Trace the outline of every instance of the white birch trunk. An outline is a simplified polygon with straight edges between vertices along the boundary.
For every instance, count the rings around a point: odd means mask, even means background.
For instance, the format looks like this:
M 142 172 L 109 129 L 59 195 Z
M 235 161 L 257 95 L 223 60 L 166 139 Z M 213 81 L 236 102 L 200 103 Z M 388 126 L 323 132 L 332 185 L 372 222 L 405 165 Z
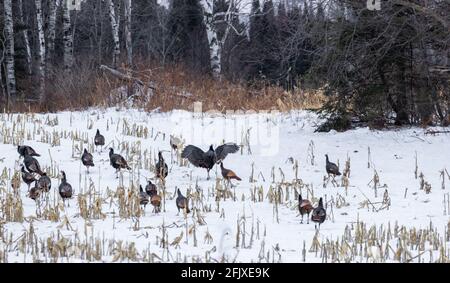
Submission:
M 71 30 L 71 24 L 69 4 L 69 0 L 64 0 L 63 13 L 63 36 L 64 54 L 63 52 L 64 70 L 66 71 L 70 71 L 73 65 L 73 34 Z
M 35 0 L 36 10 L 37 23 L 38 33 L 38 44 L 39 66 L 39 73 L 40 83 L 39 96 L 41 103 L 44 99 L 45 83 L 45 69 L 46 63 L 45 56 L 46 52 L 45 51 L 46 47 L 45 42 L 45 38 L 43 26 L 42 0 Z
M 120 55 L 120 50 L 119 29 L 119 25 L 117 20 L 116 17 L 115 9 L 113 0 L 108 0 L 109 8 L 109 12 L 112 31 L 114 43 L 113 60 L 113 65 L 116 66 L 118 62 Z
M 219 77 L 221 72 L 221 64 L 220 60 L 221 54 L 221 47 L 218 40 L 217 31 L 215 28 L 213 18 L 213 1 L 207 0 L 202 0 L 201 3 L 203 7 L 204 13 L 204 20 L 206 27 L 207 31 L 207 35 L 210 49 L 210 63 L 212 71 L 214 77 Z
M 12 0 L 4 0 L 4 4 L 5 24 L 4 22 L 5 29 L 5 33 L 6 47 L 5 51 L 6 71 L 7 93 L 9 97 L 14 97 L 16 94 L 16 80 L 15 75 L 14 54 L 15 56 L 14 49 L 14 38 L 13 25 L 12 4 Z
M 125 27 L 126 45 L 128 64 L 130 66 L 132 66 L 132 47 L 131 26 L 131 7 L 132 1 L 130 0 L 124 0 L 125 20 Z
M 26 53 L 27 69 L 28 76 L 32 74 L 32 58 L 31 51 L 28 34 L 28 29 L 23 29 L 22 32 L 22 36 L 23 36 Z M 18 0 L 18 10 L 20 22 L 24 24 L 25 23 L 23 15 L 23 5 L 22 0 Z
M 47 61 L 50 61 L 52 57 L 53 58 L 55 50 L 55 39 L 56 35 L 55 31 L 56 27 L 56 19 L 57 7 L 61 5 L 59 4 L 60 0 L 49 0 L 49 20 L 48 27 L 49 27 L 47 43 Z

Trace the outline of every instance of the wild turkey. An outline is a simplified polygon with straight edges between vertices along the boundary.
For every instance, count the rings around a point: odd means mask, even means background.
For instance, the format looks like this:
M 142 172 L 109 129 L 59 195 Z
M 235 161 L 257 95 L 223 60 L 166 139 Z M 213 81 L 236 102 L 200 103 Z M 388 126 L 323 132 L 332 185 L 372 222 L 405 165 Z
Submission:
M 230 184 L 231 180 L 231 179 L 235 179 L 239 181 L 241 181 L 241 178 L 236 175 L 232 170 L 224 168 L 223 166 L 223 162 L 220 162 L 221 171 L 223 178 L 229 182 Z
M 228 143 L 218 147 L 214 150 L 212 144 L 207 152 L 205 152 L 197 147 L 192 145 L 188 145 L 183 151 L 181 155 L 182 158 L 187 158 L 195 167 L 199 167 L 207 169 L 208 176 L 207 179 L 210 180 L 209 171 L 213 168 L 214 164 L 218 163 L 225 159 L 226 156 L 230 153 L 235 153 L 239 150 L 239 146 L 234 143 Z
M 71 185 L 67 182 L 66 177 L 66 175 L 64 171 L 61 171 L 62 178 L 61 183 L 59 186 L 59 193 L 64 203 L 66 199 L 70 199 L 71 198 L 73 194 L 73 190 Z
M 190 211 L 188 207 L 188 202 L 187 198 L 182 195 L 179 189 L 177 189 L 177 195 L 178 195 L 176 199 L 176 205 L 178 209 L 178 214 L 180 211 L 180 209 L 186 209 L 186 213 L 189 213 Z
M 167 177 L 168 173 L 168 165 L 166 164 L 162 155 L 162 154 L 161 150 L 158 154 L 158 161 L 155 166 L 156 176 L 159 178 L 165 179 Z
M 17 148 L 18 154 L 19 152 L 20 156 L 25 157 L 26 155 L 39 157 L 40 156 L 33 148 L 29 146 L 24 145 L 22 146 L 18 146 Z
M 311 220 L 316 223 L 315 226 L 316 230 L 317 228 L 317 222 L 320 230 L 320 225 L 325 221 L 326 217 L 326 211 L 323 206 L 323 202 L 322 198 L 320 198 L 319 203 L 317 207 L 313 209 L 312 213 Z
M 81 158 L 83 165 L 86 166 L 87 170 L 88 174 L 89 172 L 89 167 L 93 167 L 94 165 L 93 160 L 93 156 L 86 150 L 88 149 L 84 149 L 84 151 Z
M 94 143 L 96 147 L 100 146 L 100 150 L 102 150 L 102 146 L 106 145 L 105 144 L 105 139 L 103 135 L 101 135 L 99 129 L 97 129 L 96 134 L 94 138 Z
M 148 183 L 145 188 L 146 193 L 151 197 L 156 194 L 157 194 L 157 189 L 155 184 L 153 184 L 149 179 Z
M 145 209 L 145 208 L 149 201 L 149 195 L 143 190 L 142 186 L 140 186 L 140 190 L 139 197 L 140 205 L 143 205 L 144 207 L 144 211 Z
M 111 147 L 110 149 L 109 155 L 110 159 L 110 163 L 112 167 L 116 169 L 116 172 L 119 172 L 121 168 L 131 170 L 131 169 L 128 165 L 126 160 L 120 155 L 118 154 L 114 154 L 114 151 Z
M 38 188 L 43 191 L 45 192 L 49 192 L 51 188 L 51 179 L 49 178 L 45 172 L 44 172 L 40 178 L 39 177 L 38 184 Z
M 39 163 L 35 158 L 31 156 L 26 154 L 23 162 L 27 170 L 31 173 L 36 173 L 40 175 L 43 175 L 43 173 L 41 170 Z
M 169 142 L 172 149 L 176 151 L 182 144 L 181 138 L 180 140 L 179 138 L 172 135 L 170 135 L 170 139 Z
M 29 192 L 30 188 L 31 183 L 35 182 L 36 180 L 33 174 L 26 171 L 24 166 L 22 164 L 21 169 L 21 175 L 22 179 L 28 186 L 28 190 Z
M 36 201 L 39 197 L 41 195 L 41 191 L 38 187 L 38 182 L 36 179 L 34 187 L 29 190 L 28 193 L 28 197 Z
M 333 175 L 333 179 L 336 176 L 340 176 L 341 174 L 338 167 L 335 163 L 330 162 L 327 154 L 325 154 L 326 158 L 326 170 L 329 176 L 331 174 Z
M 306 199 L 302 199 L 301 193 L 300 195 L 299 193 L 299 197 L 298 201 L 299 201 L 298 205 L 299 211 L 302 217 L 301 223 L 303 224 L 303 218 L 306 213 L 307 215 L 307 222 L 309 225 L 309 215 L 313 209 L 312 203 L 308 200 Z
M 156 193 L 150 197 L 150 201 L 154 208 L 153 212 L 158 213 L 161 211 L 161 196 L 160 196 Z

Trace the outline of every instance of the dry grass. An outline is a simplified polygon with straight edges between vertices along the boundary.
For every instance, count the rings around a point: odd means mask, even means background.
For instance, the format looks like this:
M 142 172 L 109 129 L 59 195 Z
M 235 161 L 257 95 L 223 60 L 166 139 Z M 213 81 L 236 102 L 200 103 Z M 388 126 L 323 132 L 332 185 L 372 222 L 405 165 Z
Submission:
M 262 82 L 260 86 L 249 86 L 243 83 L 235 83 L 224 80 L 220 81 L 207 76 L 199 77 L 184 70 L 180 67 L 171 67 L 164 69 L 158 69 L 150 71 L 145 70 L 140 73 L 140 77 L 153 81 L 157 87 L 154 97 L 146 106 L 149 110 L 160 106 L 162 111 L 167 111 L 175 108 L 191 110 L 192 104 L 195 100 L 202 102 L 202 107 L 204 111 L 213 110 L 217 110 L 223 112 L 229 110 L 265 110 L 276 109 L 282 111 L 286 111 L 292 109 L 316 109 L 320 107 L 326 99 L 320 91 L 308 93 L 298 90 L 291 92 L 287 92 L 280 87 L 272 86 L 264 86 Z M 186 94 L 191 95 L 186 98 Z
M 180 66 L 153 67 L 151 64 L 141 63 L 132 70 L 122 67 L 118 69 L 125 73 L 129 72 L 133 77 L 138 78 L 146 84 L 145 93 L 148 85 L 156 86 L 151 97 L 134 99 L 133 106 L 150 110 L 158 108 L 162 111 L 169 111 L 173 109 L 192 110 L 193 103 L 197 101 L 202 102 L 203 111 L 216 110 L 223 112 L 233 110 L 272 110 L 287 111 L 291 109 L 317 109 L 322 106 L 326 99 L 321 90 L 305 92 L 299 89 L 289 92 L 277 86 L 267 86 L 264 82 L 251 86 L 245 83 L 217 80 L 208 75 L 193 74 L 186 69 Z M 37 94 L 24 95 L 8 108 L 2 105 L 2 110 L 9 112 L 53 112 L 65 110 L 78 110 L 94 106 L 114 106 L 125 101 L 126 97 L 118 97 L 115 91 L 120 87 L 132 87 L 132 84 L 121 81 L 107 74 L 102 73 L 97 67 L 85 64 L 80 66 L 69 74 L 54 70 L 52 78 L 47 81 L 47 94 L 45 102 L 40 105 L 36 99 Z M 24 93 L 31 92 L 33 88 L 31 84 Z

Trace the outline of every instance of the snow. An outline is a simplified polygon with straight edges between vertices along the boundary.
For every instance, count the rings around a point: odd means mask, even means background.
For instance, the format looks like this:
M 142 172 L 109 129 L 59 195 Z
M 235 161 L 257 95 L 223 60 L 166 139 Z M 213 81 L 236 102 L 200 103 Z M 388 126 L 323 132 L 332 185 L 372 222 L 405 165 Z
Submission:
M 444 172 L 445 189 L 443 191 L 440 170 L 450 170 L 449 134 L 425 135 L 425 129 L 415 127 L 388 131 L 374 131 L 364 128 L 344 132 L 314 133 L 315 126 L 321 121 L 314 113 L 305 111 L 254 113 L 195 113 L 177 110 L 166 113 L 148 112 L 132 109 L 109 108 L 50 114 L 0 114 L 0 169 L 3 173 L 0 179 L 0 198 L 3 202 L 6 192 L 11 192 L 11 176 L 21 163 L 12 140 L 32 146 L 42 156 L 37 158 L 42 166 L 52 173 L 52 189 L 49 195 L 49 208 L 59 205 L 60 217 L 56 222 L 36 217 L 36 203 L 27 197 L 27 185 L 21 182 L 20 195 L 23 205 L 24 223 L 5 221 L 5 213 L 0 209 L 0 255 L 7 249 L 8 261 L 17 262 L 38 260 L 51 262 L 51 255 L 33 255 L 29 248 L 24 253 L 17 244 L 6 244 L 11 234 L 13 239 L 19 239 L 32 225 L 37 238 L 46 244 L 49 237 L 56 242 L 59 237 L 74 241 L 103 242 L 105 251 L 99 259 L 88 259 L 78 251 L 68 258 L 58 257 L 59 262 L 108 261 L 119 258 L 118 242 L 133 244 L 142 261 L 147 254 L 156 254 L 154 261 L 206 261 L 205 254 L 218 261 L 223 254 L 228 261 L 249 262 L 303 262 L 302 251 L 305 242 L 307 262 L 322 262 L 321 254 L 309 250 L 315 240 L 322 243 L 343 238 L 347 227 L 354 234 L 358 223 L 364 222 L 369 229 L 372 225 L 394 228 L 396 223 L 409 229 L 434 229 L 446 243 L 446 228 L 449 222 L 448 195 L 450 179 Z M 233 181 L 234 187 L 229 190 L 236 196 L 216 202 L 216 186 L 225 187 L 218 165 L 211 172 L 211 180 L 206 180 L 206 170 L 186 165 L 180 166 L 175 153 L 171 153 L 168 137 L 172 134 L 207 151 L 209 144 L 216 146 L 226 141 L 244 145 L 242 152 L 228 155 L 224 162 L 225 167 L 231 169 L 243 179 L 239 182 Z M 145 186 L 147 178 L 155 178 L 152 169 L 158 150 L 162 150 L 169 167 L 169 174 L 166 180 L 166 210 L 156 215 L 149 204 L 141 217 L 119 217 L 119 199 L 114 193 L 121 182 L 127 191 L 132 184 Z M 320 196 L 325 199 L 328 216 L 317 234 L 313 223 L 300 225 L 295 190 L 317 205 Z M 352 162 L 348 190 L 341 186 L 342 176 L 337 178 L 337 188 L 330 181 L 324 188 L 325 153 L 343 170 L 348 156 Z M 173 196 L 177 187 L 185 195 L 203 192 L 203 200 L 194 202 L 192 194 L 190 205 L 199 209 L 205 225 L 199 223 L 197 216 L 178 214 Z M 92 198 L 101 198 L 104 219 L 83 219 L 80 215 L 78 196 L 87 193 Z M 68 181 L 75 190 L 75 197 L 64 208 L 57 192 L 59 169 L 66 172 Z M 123 172 L 120 179 L 116 179 L 115 171 L 109 164 L 108 147 L 112 147 L 129 161 L 132 172 Z M 95 166 L 87 174 L 79 159 L 84 147 L 93 152 Z M 352 261 L 380 261 L 380 249 L 366 241 L 368 246 L 367 257 L 355 256 Z M 106 145 L 102 152 L 94 151 L 93 138 L 98 128 L 106 139 Z M 430 194 L 420 189 L 420 178 L 415 178 L 415 156 L 417 152 L 418 173 L 423 172 L 425 181 L 432 185 Z M 160 244 L 164 224 L 169 244 L 183 232 L 181 241 L 165 250 Z M 384 190 L 388 191 L 391 205 L 388 209 L 373 210 L 371 205 L 363 205 L 368 199 L 378 209 L 382 206 Z M 280 188 L 283 193 L 280 204 L 271 203 L 268 196 L 271 186 L 273 192 Z M 372 180 L 376 171 L 380 179 L 376 198 Z M 263 189 L 263 199 L 252 200 L 252 191 Z M 395 251 L 400 240 L 394 237 L 390 242 Z M 298 180 L 296 180 L 293 160 L 298 162 Z M 235 245 L 240 222 L 240 240 L 238 249 Z M 433 260 L 437 260 L 440 251 L 433 249 Z M 430 254 L 426 253 L 420 258 L 428 263 Z M 193 223 L 198 244 L 194 247 Z M 21 130 L 25 130 L 25 141 L 21 141 Z M 210 242 L 206 241 L 207 230 L 212 237 Z M 392 254 L 385 261 L 396 261 Z M 161 191 L 159 180 L 152 179 Z M 250 182 L 253 164 L 254 182 Z M 242 244 L 245 224 L 245 245 Z M 412 257 L 419 251 L 411 250 Z M 186 222 L 191 233 L 186 232 Z M 66 216 L 70 225 L 64 222 Z M 113 249 L 108 241 L 113 241 Z

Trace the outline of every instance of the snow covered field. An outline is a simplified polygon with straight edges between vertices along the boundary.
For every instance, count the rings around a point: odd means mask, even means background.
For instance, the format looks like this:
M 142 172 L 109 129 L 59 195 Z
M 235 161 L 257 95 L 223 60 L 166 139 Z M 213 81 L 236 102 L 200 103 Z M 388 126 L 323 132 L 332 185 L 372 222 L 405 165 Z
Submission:
M 132 262 L 136 261 L 163 262 L 212 262 L 216 261 L 257 262 L 424 262 L 447 261 L 449 256 L 450 134 L 428 135 L 420 128 L 385 131 L 373 131 L 364 128 L 341 133 L 314 133 L 314 127 L 320 120 L 311 112 L 235 114 L 204 114 L 175 111 L 168 113 L 148 113 L 135 110 L 110 109 L 40 115 L 22 114 L 0 114 L 0 262 L 87 262 Z M 223 181 L 218 165 L 211 170 L 211 180 L 206 180 L 206 169 L 196 168 L 180 158 L 180 152 L 171 152 L 168 136 L 172 134 L 183 138 L 186 144 L 193 144 L 206 151 L 211 143 L 216 147 L 224 142 L 235 142 L 241 146 L 241 151 L 227 156 L 223 164 L 243 179 L 239 182 L 234 180 L 231 188 Z M 52 180 L 52 189 L 38 204 L 27 196 L 27 185 L 21 181 L 20 190 L 13 190 L 11 183 L 22 162 L 17 152 L 17 143 L 32 146 L 42 157 L 36 157 Z M 321 196 L 326 204 L 327 219 L 316 232 L 313 222 L 301 224 L 297 204 L 297 193 L 316 204 Z M 162 213 L 154 214 L 150 203 L 143 212 L 136 203 L 139 184 L 145 187 L 147 178 L 152 179 L 161 194 L 165 193 Z M 76 195 L 64 206 L 57 191 L 59 170 L 64 169 Z M 110 146 L 125 157 L 133 170 L 121 172 L 118 179 L 109 163 L 108 150 Z M 154 179 L 154 164 L 161 149 L 169 168 L 169 174 L 165 181 L 165 190 L 160 180 Z M 348 174 L 336 178 L 335 184 L 325 178 L 325 153 Z M 189 199 L 191 214 L 178 213 L 175 203 L 176 187 Z M 95 165 L 88 175 L 79 158 L 84 148 L 93 153 Z M 101 152 L 96 150 L 92 140 L 97 128 L 106 137 L 106 145 Z

